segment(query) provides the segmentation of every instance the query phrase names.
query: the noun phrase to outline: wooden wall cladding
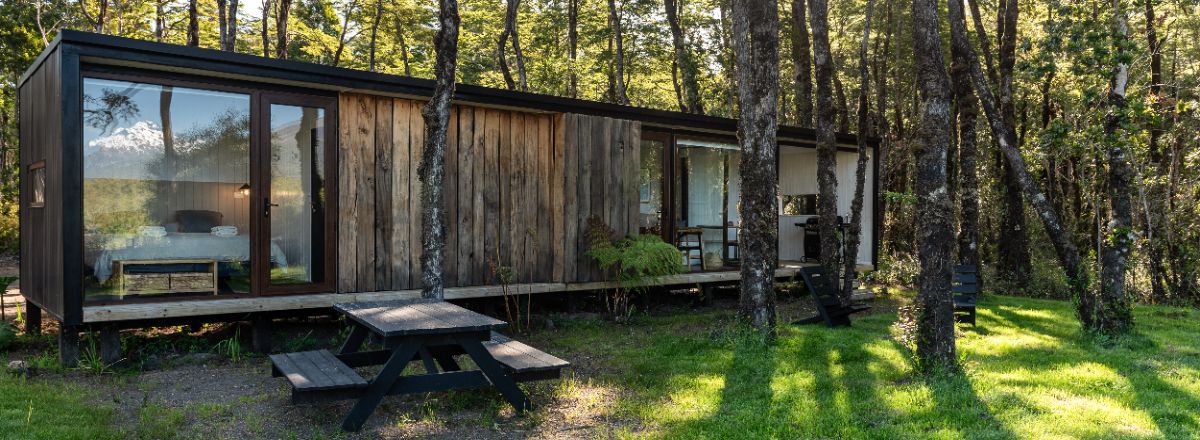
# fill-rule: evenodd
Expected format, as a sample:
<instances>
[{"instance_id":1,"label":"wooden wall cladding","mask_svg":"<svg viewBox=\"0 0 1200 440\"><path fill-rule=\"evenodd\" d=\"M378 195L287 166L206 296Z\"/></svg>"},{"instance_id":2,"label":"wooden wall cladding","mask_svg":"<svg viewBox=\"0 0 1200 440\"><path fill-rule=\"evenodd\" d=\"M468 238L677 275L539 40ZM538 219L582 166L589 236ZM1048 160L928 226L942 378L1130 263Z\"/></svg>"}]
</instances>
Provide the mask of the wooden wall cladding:
<instances>
[{"instance_id":1,"label":"wooden wall cladding","mask_svg":"<svg viewBox=\"0 0 1200 440\"><path fill-rule=\"evenodd\" d=\"M594 281L600 277L587 255L583 235L587 217L596 213L621 234L637 231L640 122L567 114L541 114L456 105L451 116L446 155L445 205L447 222L444 273L446 286L498 285L494 267L512 267L515 283ZM421 225L421 184L418 173L425 136L421 101L344 93L339 100L339 200L338 291L353 292L412 289L420 288Z\"/></svg>"},{"instance_id":2,"label":"wooden wall cladding","mask_svg":"<svg viewBox=\"0 0 1200 440\"><path fill-rule=\"evenodd\" d=\"M21 259L20 269L21 291L24 296L51 314L61 319L67 315L68 307L64 297L66 277L82 278L82 273L64 273L64 206L77 206L79 194L65 194L63 188L63 122L61 99L62 82L61 71L63 62L60 50L54 50L18 90L20 159L20 249ZM33 179L27 178L31 165L43 161L45 169L44 207L35 208L30 206Z\"/></svg>"}]
</instances>

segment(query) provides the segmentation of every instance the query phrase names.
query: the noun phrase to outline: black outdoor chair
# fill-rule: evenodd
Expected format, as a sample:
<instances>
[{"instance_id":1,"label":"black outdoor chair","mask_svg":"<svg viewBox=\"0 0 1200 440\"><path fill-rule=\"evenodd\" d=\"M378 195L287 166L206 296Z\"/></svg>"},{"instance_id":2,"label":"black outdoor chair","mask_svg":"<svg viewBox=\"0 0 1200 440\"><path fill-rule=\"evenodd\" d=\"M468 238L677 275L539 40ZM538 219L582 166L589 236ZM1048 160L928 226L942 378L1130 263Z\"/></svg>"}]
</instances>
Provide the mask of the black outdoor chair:
<instances>
[{"instance_id":1,"label":"black outdoor chair","mask_svg":"<svg viewBox=\"0 0 1200 440\"><path fill-rule=\"evenodd\" d=\"M844 305L840 299L832 278L828 274L823 266L810 266L799 269L808 290L813 296L818 315L797 321L794 324L813 324L823 322L830 328L838 326L851 326L849 315L868 310L872 307L864 304L854 304Z\"/></svg>"},{"instance_id":2,"label":"black outdoor chair","mask_svg":"<svg viewBox=\"0 0 1200 440\"><path fill-rule=\"evenodd\" d=\"M978 292L978 268L974 265L955 265L953 274L952 285L955 318L957 322L967 323L976 326L976 303Z\"/></svg>"}]
</instances>

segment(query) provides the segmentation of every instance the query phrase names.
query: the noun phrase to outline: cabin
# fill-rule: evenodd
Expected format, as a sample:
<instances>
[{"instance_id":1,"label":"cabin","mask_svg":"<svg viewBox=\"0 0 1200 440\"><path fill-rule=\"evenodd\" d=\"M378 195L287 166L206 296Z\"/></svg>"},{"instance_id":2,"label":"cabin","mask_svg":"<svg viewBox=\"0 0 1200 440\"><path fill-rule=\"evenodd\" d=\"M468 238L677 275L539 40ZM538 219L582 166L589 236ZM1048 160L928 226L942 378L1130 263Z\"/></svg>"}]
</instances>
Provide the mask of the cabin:
<instances>
[{"instance_id":1,"label":"cabin","mask_svg":"<svg viewBox=\"0 0 1200 440\"><path fill-rule=\"evenodd\" d=\"M264 323L283 313L319 313L343 302L419 297L421 189L417 171L425 134L421 110L434 85L428 80L64 30L19 79L21 287L35 325L42 310L62 324L63 351L71 350L81 331L114 329L201 321L246 320ZM510 265L523 292L584 292L612 287L587 255L583 236L588 218L596 216L620 234L656 234L686 250L688 272L658 280L665 285L700 285L736 281L740 159L735 120L467 85L457 87L448 139L446 182L447 239L444 265L447 300L501 295L491 264ZM805 256L805 221L815 214L817 186L813 130L782 125L779 129L779 277L793 277ZM880 221L877 142L872 139L858 265L866 270L876 265ZM839 213L848 219L857 153L855 136L838 134Z\"/></svg>"}]
</instances>

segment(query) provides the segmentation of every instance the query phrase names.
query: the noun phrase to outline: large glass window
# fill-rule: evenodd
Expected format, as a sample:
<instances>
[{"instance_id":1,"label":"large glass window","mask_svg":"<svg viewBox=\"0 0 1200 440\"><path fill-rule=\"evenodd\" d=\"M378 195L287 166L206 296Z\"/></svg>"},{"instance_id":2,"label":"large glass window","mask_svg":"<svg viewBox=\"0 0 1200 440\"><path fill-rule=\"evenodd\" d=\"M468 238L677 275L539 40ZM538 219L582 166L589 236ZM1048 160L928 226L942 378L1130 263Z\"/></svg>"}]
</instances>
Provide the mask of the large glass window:
<instances>
[{"instance_id":1,"label":"large glass window","mask_svg":"<svg viewBox=\"0 0 1200 440\"><path fill-rule=\"evenodd\" d=\"M639 211L640 215L639 226L640 233L658 235L662 234L663 196L663 158L665 143L660 139L642 139L640 155L641 162L639 180Z\"/></svg>"},{"instance_id":2,"label":"large glass window","mask_svg":"<svg viewBox=\"0 0 1200 440\"><path fill-rule=\"evenodd\" d=\"M84 78L83 99L85 295L88 300L116 300L143 297L248 293L250 288L250 95L109 79Z\"/></svg>"},{"instance_id":3,"label":"large glass window","mask_svg":"<svg viewBox=\"0 0 1200 440\"><path fill-rule=\"evenodd\" d=\"M740 195L740 151L737 145L699 140L677 139L678 150L673 199L677 231L699 233L706 270L736 259L737 232L740 227L739 213Z\"/></svg>"}]
</instances>

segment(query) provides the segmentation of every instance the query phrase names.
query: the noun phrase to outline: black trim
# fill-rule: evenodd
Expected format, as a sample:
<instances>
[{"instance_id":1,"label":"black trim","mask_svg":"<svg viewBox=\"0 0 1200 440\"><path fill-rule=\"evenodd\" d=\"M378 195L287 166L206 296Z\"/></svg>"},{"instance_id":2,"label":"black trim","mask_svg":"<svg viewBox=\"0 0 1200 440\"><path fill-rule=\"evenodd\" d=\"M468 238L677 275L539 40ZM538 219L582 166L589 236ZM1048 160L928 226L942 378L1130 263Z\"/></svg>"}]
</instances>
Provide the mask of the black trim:
<instances>
[{"instance_id":1,"label":"black trim","mask_svg":"<svg viewBox=\"0 0 1200 440\"><path fill-rule=\"evenodd\" d=\"M63 46L61 54L61 65L62 135L61 183L63 266L63 318L66 325L82 324L84 240L82 198L83 187L82 126L83 122L82 105L82 74L79 51L74 46Z\"/></svg>"}]
</instances>

